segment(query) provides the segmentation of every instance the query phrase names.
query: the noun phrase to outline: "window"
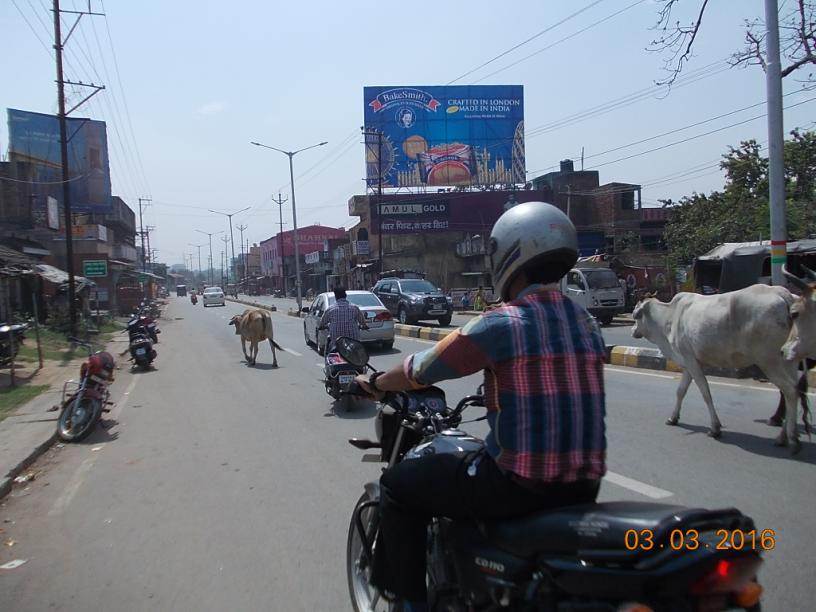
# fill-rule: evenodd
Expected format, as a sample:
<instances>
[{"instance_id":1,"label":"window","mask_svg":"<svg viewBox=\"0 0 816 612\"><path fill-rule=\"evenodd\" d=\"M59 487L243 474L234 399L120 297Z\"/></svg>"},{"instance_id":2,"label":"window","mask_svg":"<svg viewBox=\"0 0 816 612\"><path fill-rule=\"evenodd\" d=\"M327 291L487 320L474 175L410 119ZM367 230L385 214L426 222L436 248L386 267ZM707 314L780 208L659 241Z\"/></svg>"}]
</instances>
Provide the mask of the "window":
<instances>
[{"instance_id":1,"label":"window","mask_svg":"<svg viewBox=\"0 0 816 612\"><path fill-rule=\"evenodd\" d=\"M580 289L585 289L584 284L580 273L576 271L570 271L567 277L567 285L573 287Z\"/></svg>"},{"instance_id":2,"label":"window","mask_svg":"<svg viewBox=\"0 0 816 612\"><path fill-rule=\"evenodd\" d=\"M617 277L613 271L609 269L599 269L586 271L587 282L592 289L604 289L619 288L619 283Z\"/></svg>"},{"instance_id":3,"label":"window","mask_svg":"<svg viewBox=\"0 0 816 612\"><path fill-rule=\"evenodd\" d=\"M628 191L620 194L621 202L621 209L626 210L634 210L635 195L635 191Z\"/></svg>"},{"instance_id":4,"label":"window","mask_svg":"<svg viewBox=\"0 0 816 612\"><path fill-rule=\"evenodd\" d=\"M427 293L436 292L436 287L429 282L424 280L407 280L401 282L400 285L403 292L410 293Z\"/></svg>"}]
</instances>

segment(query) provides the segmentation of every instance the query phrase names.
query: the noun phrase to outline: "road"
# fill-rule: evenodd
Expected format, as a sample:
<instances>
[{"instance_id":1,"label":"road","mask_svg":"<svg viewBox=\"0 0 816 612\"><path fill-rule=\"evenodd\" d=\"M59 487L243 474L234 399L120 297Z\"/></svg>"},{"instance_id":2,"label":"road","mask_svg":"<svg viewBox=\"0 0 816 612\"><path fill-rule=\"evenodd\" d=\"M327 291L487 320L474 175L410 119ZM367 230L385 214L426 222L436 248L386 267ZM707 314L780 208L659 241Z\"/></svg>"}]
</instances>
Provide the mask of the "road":
<instances>
[{"instance_id":1,"label":"road","mask_svg":"<svg viewBox=\"0 0 816 612\"><path fill-rule=\"evenodd\" d=\"M601 328L606 344L612 345L637 346L656 348L654 344L643 338L637 339L633 338L631 334L632 327L630 323L617 320L608 326L602 326ZM270 296L252 296L240 295L240 299L247 299L260 303L274 305L280 310L285 312L289 309L296 309L297 303L295 299L285 298L274 298ZM470 315L454 314L451 323L451 327L462 327L473 317ZM440 327L439 323L432 321L423 321L418 324L431 327ZM304 298L303 302L306 306L312 302Z\"/></svg>"},{"instance_id":2,"label":"road","mask_svg":"<svg viewBox=\"0 0 816 612\"><path fill-rule=\"evenodd\" d=\"M53 449L36 464L37 479L12 493L0 506L1 539L15 544L0 547L0 565L17 558L28 562L13 570L0 570L0 610L348 610L344 557L349 514L364 482L379 475L380 465L361 462L361 453L347 444L348 437L372 435L374 406L366 403L350 414L334 414L320 383L320 358L304 345L300 320L273 313L277 341L290 351L279 355L280 369L272 369L268 345L262 346L257 367L247 368L228 318L244 306L202 309L185 298L173 299L166 313L155 371L133 375L125 368L119 372L112 392L118 402L104 424L86 443ZM675 375L609 366L606 371L609 475L602 488L601 499L653 500L708 507L736 506L753 516L759 528L777 531L777 549L767 554L762 579L767 589L765 610L813 610L812 523L816 445L804 438L802 453L794 459L771 443L776 431L762 422L774 409L778 393L766 385L714 379L712 388L725 432L720 442L706 437L707 413L697 390L690 390L679 428L664 426L674 400ZM394 350L371 357L374 364L384 368L431 343L399 337ZM442 384L452 401L474 390L479 381L476 376ZM484 435L483 423L468 425L473 434Z\"/></svg>"}]
</instances>

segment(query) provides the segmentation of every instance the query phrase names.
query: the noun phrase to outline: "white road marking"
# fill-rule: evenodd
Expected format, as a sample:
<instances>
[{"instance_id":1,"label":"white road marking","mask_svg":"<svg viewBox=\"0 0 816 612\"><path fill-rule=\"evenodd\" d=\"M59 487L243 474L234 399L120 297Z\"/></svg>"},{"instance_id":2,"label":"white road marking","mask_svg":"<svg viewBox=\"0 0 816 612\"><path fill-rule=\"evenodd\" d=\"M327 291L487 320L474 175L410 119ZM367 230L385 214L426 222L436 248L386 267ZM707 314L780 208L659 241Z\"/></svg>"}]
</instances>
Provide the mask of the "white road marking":
<instances>
[{"instance_id":1,"label":"white road marking","mask_svg":"<svg viewBox=\"0 0 816 612\"><path fill-rule=\"evenodd\" d=\"M604 479L612 483L640 494L653 499L661 499L673 496L672 492L647 484L613 472L607 471Z\"/></svg>"},{"instance_id":2,"label":"white road marking","mask_svg":"<svg viewBox=\"0 0 816 612\"><path fill-rule=\"evenodd\" d=\"M284 351L297 357L303 357L303 355L291 349L283 347L283 349Z\"/></svg>"},{"instance_id":3,"label":"white road marking","mask_svg":"<svg viewBox=\"0 0 816 612\"><path fill-rule=\"evenodd\" d=\"M642 370L635 368L617 368L608 365L604 367L605 371L609 371L619 373L630 374L654 377L658 378L671 379L676 379L677 377L673 375L659 374L652 372L643 372Z\"/></svg>"}]
</instances>

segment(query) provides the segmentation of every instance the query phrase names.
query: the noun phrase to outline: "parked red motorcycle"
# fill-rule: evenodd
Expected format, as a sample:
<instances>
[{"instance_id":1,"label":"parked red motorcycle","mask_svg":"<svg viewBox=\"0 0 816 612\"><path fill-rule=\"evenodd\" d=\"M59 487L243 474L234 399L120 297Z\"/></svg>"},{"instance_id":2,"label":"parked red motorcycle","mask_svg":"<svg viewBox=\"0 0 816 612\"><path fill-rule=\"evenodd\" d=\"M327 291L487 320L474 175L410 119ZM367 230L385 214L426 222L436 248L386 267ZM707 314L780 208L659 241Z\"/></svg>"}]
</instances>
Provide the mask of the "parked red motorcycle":
<instances>
[{"instance_id":1,"label":"parked red motorcycle","mask_svg":"<svg viewBox=\"0 0 816 612\"><path fill-rule=\"evenodd\" d=\"M93 352L91 344L75 338L68 338L72 343L87 348L89 358L81 365L79 382L70 380L64 384L60 406L61 410L57 427L57 434L64 442L76 442L86 437L91 431L109 402L109 385L113 382L115 363L113 356L105 351Z\"/></svg>"}]
</instances>

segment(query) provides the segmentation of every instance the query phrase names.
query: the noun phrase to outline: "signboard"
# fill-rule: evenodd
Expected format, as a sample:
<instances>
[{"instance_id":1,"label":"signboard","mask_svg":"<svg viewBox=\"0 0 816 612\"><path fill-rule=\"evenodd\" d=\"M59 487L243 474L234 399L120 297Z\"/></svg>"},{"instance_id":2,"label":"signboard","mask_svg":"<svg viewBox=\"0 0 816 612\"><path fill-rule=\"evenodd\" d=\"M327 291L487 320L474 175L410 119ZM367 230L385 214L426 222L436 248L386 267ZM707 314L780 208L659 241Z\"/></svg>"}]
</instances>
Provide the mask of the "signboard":
<instances>
[{"instance_id":1,"label":"signboard","mask_svg":"<svg viewBox=\"0 0 816 612\"><path fill-rule=\"evenodd\" d=\"M111 186L105 122L76 118L68 118L67 124L70 191L72 212L112 213ZM47 184L49 195L62 202L62 176L59 122L56 116L12 109L8 109L9 155L11 161L24 161L34 164L34 181Z\"/></svg>"},{"instance_id":2,"label":"signboard","mask_svg":"<svg viewBox=\"0 0 816 612\"><path fill-rule=\"evenodd\" d=\"M60 226L58 201L54 198L48 195L47 200L47 227L55 230L59 230Z\"/></svg>"},{"instance_id":3,"label":"signboard","mask_svg":"<svg viewBox=\"0 0 816 612\"><path fill-rule=\"evenodd\" d=\"M94 241L107 242L107 228L104 226L96 224L86 224L82 225L72 225L71 227L72 239L76 241ZM62 231L60 237L55 237L54 240L64 240L64 231Z\"/></svg>"},{"instance_id":4,"label":"signboard","mask_svg":"<svg viewBox=\"0 0 816 612\"><path fill-rule=\"evenodd\" d=\"M352 253L355 255L369 255L370 252L369 241L360 240L352 242Z\"/></svg>"},{"instance_id":5,"label":"signboard","mask_svg":"<svg viewBox=\"0 0 816 612\"><path fill-rule=\"evenodd\" d=\"M444 232L449 230L450 226L449 218L450 204L447 200L419 200L388 204L380 204L382 234L394 234L424 232ZM380 229L379 224L375 231Z\"/></svg>"},{"instance_id":6,"label":"signboard","mask_svg":"<svg viewBox=\"0 0 816 612\"><path fill-rule=\"evenodd\" d=\"M320 259L320 251L316 251L306 254L304 258L306 264L314 264L319 263Z\"/></svg>"},{"instance_id":7,"label":"signboard","mask_svg":"<svg viewBox=\"0 0 816 612\"><path fill-rule=\"evenodd\" d=\"M88 277L106 277L108 274L107 260L83 260L83 276Z\"/></svg>"},{"instance_id":8,"label":"signboard","mask_svg":"<svg viewBox=\"0 0 816 612\"><path fill-rule=\"evenodd\" d=\"M384 187L519 184L526 181L523 118L523 87L519 85L401 87L364 87L364 108L367 178L369 186L377 186L381 178Z\"/></svg>"}]
</instances>

